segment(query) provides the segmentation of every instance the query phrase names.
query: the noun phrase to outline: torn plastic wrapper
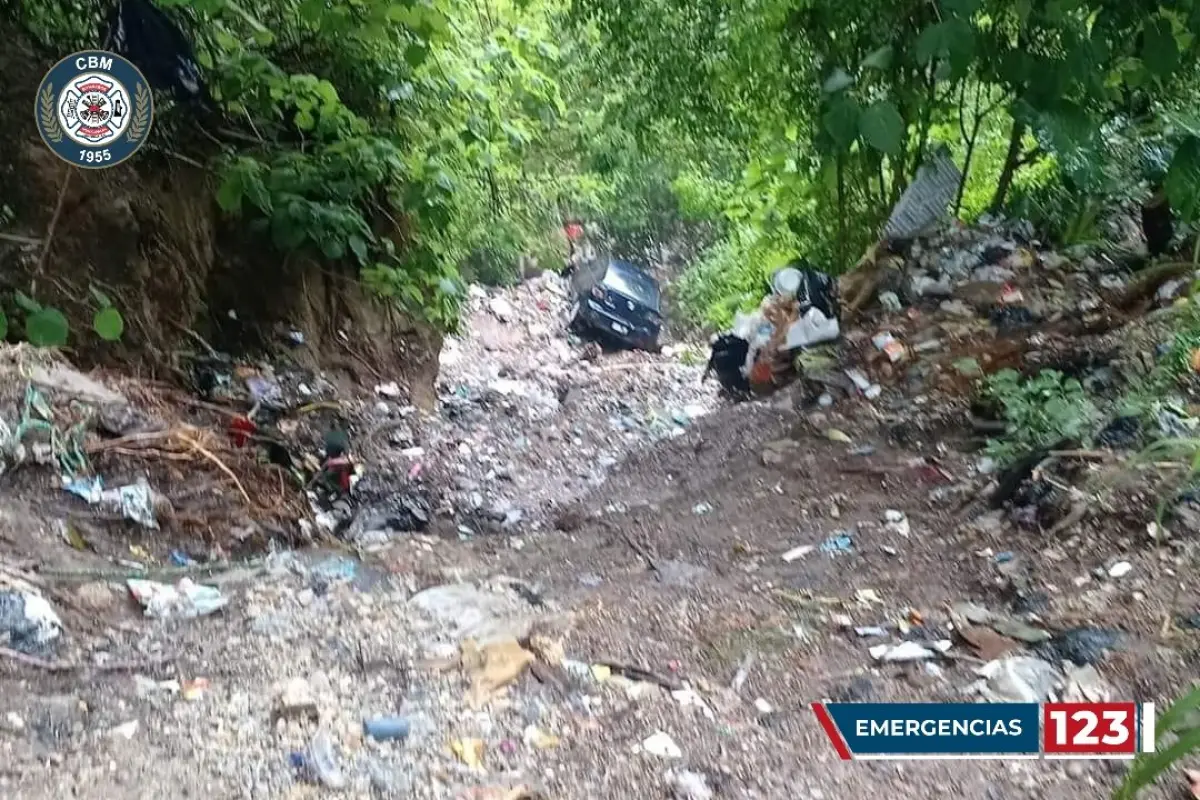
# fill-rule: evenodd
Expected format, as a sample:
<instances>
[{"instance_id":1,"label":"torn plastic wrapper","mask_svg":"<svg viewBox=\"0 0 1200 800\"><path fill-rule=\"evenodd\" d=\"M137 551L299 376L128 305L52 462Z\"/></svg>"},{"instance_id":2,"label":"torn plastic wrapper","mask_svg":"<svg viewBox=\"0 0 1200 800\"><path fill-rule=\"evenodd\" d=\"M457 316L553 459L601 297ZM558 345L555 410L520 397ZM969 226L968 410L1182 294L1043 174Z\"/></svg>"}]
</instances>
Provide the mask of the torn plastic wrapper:
<instances>
[{"instance_id":1,"label":"torn plastic wrapper","mask_svg":"<svg viewBox=\"0 0 1200 800\"><path fill-rule=\"evenodd\" d=\"M837 319L828 317L815 306L810 308L796 321L788 328L784 344L785 348L789 350L835 341L840 335L840 327Z\"/></svg>"},{"instance_id":2,"label":"torn plastic wrapper","mask_svg":"<svg viewBox=\"0 0 1200 800\"><path fill-rule=\"evenodd\" d=\"M100 475L92 478L63 479L63 485L65 490L82 498L90 504L95 505L109 511L118 512L124 517L152 530L157 530L159 526L154 514L154 492L144 478L139 478L137 483L125 485L111 489L105 489Z\"/></svg>"},{"instance_id":3,"label":"torn plastic wrapper","mask_svg":"<svg viewBox=\"0 0 1200 800\"><path fill-rule=\"evenodd\" d=\"M216 588L196 584L188 578L183 578L174 586L149 580L137 579L127 579L127 586L134 597L144 609L145 616L162 619L173 618L192 618L209 615L227 606L229 601Z\"/></svg>"}]
</instances>

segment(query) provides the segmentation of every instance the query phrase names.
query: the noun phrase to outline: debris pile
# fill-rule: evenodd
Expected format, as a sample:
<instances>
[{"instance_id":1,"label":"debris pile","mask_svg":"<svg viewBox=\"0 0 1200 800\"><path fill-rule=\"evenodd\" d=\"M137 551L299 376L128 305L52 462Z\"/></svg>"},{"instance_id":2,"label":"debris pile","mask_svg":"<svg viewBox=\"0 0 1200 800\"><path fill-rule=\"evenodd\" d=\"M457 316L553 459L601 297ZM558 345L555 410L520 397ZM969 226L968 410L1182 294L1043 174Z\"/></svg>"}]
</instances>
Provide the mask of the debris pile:
<instances>
[{"instance_id":1,"label":"debris pile","mask_svg":"<svg viewBox=\"0 0 1200 800\"><path fill-rule=\"evenodd\" d=\"M701 384L702 358L684 345L667 345L659 355L638 351L604 352L598 343L579 338L567 330L569 303L567 284L561 277L548 272L510 289L489 290L471 286L463 336L447 338L441 358L441 414L427 421L426 440L409 450L412 461L437 461L448 485L440 511L457 519L464 535L495 530L516 531L539 524L547 508L566 503L599 484L629 453L661 439L676 436L717 405L714 391Z\"/></svg>"}]
</instances>

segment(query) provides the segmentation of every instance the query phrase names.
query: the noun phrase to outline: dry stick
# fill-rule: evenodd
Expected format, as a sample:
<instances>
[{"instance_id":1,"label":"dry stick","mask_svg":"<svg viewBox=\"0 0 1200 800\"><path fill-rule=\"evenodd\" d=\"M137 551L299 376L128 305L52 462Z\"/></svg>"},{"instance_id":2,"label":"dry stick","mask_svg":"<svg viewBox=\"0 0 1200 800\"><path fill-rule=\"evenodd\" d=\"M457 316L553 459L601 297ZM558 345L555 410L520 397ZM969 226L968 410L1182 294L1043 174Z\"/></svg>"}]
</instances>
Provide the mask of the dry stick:
<instances>
[{"instance_id":1,"label":"dry stick","mask_svg":"<svg viewBox=\"0 0 1200 800\"><path fill-rule=\"evenodd\" d=\"M34 246L42 244L43 239L23 236L14 234L0 233L0 240L4 240Z\"/></svg>"},{"instance_id":2,"label":"dry stick","mask_svg":"<svg viewBox=\"0 0 1200 800\"><path fill-rule=\"evenodd\" d=\"M205 448L198 442L182 434L176 434L177 438L190 446L200 454L213 463L233 481L249 507L254 505L241 482L233 471L213 453Z\"/></svg>"},{"instance_id":3,"label":"dry stick","mask_svg":"<svg viewBox=\"0 0 1200 800\"><path fill-rule=\"evenodd\" d=\"M58 196L53 214L48 227L42 252L36 267L35 275L40 275L44 269L52 243L54 233L63 208L66 193L74 168L68 165Z\"/></svg>"}]
</instances>

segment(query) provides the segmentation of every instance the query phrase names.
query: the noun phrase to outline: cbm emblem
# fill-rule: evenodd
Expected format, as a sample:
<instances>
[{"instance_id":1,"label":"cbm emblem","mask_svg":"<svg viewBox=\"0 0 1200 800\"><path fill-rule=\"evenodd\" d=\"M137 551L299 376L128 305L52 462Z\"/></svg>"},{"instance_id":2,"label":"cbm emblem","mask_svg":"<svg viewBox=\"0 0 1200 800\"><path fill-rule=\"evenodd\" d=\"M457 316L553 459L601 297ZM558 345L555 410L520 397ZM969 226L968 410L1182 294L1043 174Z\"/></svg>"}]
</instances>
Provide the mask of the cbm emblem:
<instances>
[{"instance_id":1,"label":"cbm emblem","mask_svg":"<svg viewBox=\"0 0 1200 800\"><path fill-rule=\"evenodd\" d=\"M153 100L149 84L139 70L125 58L107 51L91 50L76 53L61 60L47 73L38 89L35 114L40 135L55 154L72 165L84 168L99 169L117 165L130 158L144 144L150 133L153 117Z\"/></svg>"}]
</instances>

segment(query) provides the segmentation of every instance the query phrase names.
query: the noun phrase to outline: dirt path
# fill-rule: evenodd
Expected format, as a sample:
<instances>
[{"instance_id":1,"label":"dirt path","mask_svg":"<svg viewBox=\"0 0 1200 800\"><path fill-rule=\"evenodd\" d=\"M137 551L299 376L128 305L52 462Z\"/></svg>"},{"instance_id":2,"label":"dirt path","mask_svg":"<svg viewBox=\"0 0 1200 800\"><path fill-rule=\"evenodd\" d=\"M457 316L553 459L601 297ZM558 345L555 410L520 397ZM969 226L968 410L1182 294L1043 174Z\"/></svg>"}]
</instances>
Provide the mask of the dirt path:
<instances>
[{"instance_id":1,"label":"dirt path","mask_svg":"<svg viewBox=\"0 0 1200 800\"><path fill-rule=\"evenodd\" d=\"M1053 799L1106 797L1122 772L1120 762L838 762L807 706L815 699L952 700L965 698L980 662L960 640L944 661L880 666L867 652L872 644L900 641L894 625L916 621L909 638L949 636L948 606L967 600L998 612L1032 611L1052 631L1095 625L1124 631L1122 645L1097 665L1117 697L1165 702L1196 674L1195 644L1183 633L1168 641L1157 636L1164 613L1197 605L1196 583L1115 517L1100 515L1056 538L1020 529L998 514L971 521L974 461L934 418L849 399L817 412L797 410L794 395L676 418L673 411L713 408L715 398L697 388L698 368L677 358L584 353L583 344L553 345L557 291L538 283L504 295L517 318L503 321L485 296L476 298L471 332L444 370L445 415L421 435L431 468L461 477L431 532L377 541L361 562L334 551L279 552L254 569L228 574L218 583L231 603L219 616L177 621L144 620L115 583L59 587L72 604L64 657L89 666L57 674L0 659L0 793L7 797L335 797L335 790L312 781L312 743L319 730L334 744L340 797L517 798L522 784L553 798L855 798L898 796ZM457 666L462 640L533 634L540 661L491 702L472 708L469 679ZM7 504L4 536L62 548L44 508ZM402 744L363 737L363 719L386 715L407 717L412 730ZM694 691L676 696L648 682L610 677L604 663L635 665ZM670 736L680 757L664 758L641 747L657 731ZM1133 567L1124 579L1089 577L1118 556ZM846 624L894 626L884 638L859 638ZM849 535L849 549L827 554L823 542ZM909 533L887 525L887 511L903 512ZM815 549L789 563L781 555L802 544ZM906 423L907 447L895 446L897 417ZM481 764L471 764L472 740L483 742ZM742 664L749 665L740 689L729 688ZM566 380L567 402L546 388ZM830 440L831 427L846 433L852 444Z\"/></svg>"}]
</instances>

